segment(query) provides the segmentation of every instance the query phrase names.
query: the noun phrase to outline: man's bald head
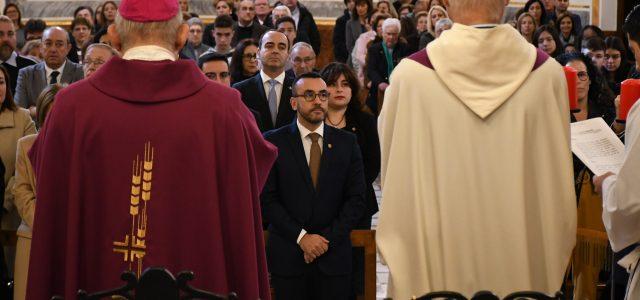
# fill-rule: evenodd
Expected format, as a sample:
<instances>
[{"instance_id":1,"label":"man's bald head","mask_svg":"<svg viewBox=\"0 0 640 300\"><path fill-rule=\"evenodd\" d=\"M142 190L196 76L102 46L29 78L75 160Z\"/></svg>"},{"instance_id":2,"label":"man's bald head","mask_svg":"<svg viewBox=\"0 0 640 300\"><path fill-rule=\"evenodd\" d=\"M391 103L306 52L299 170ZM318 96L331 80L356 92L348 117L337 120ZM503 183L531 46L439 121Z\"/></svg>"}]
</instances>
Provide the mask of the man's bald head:
<instances>
[{"instance_id":1,"label":"man's bald head","mask_svg":"<svg viewBox=\"0 0 640 300\"><path fill-rule=\"evenodd\" d=\"M42 40L44 41L46 40L53 35L57 35L62 34L61 36L64 35L64 38L68 44L69 40L67 32L67 31L61 27L57 26L53 26L55 27L49 27L44 30Z\"/></svg>"},{"instance_id":2,"label":"man's bald head","mask_svg":"<svg viewBox=\"0 0 640 300\"><path fill-rule=\"evenodd\" d=\"M467 25L494 23L500 23L506 6L509 2L509 0L443 0L443 4L447 9L449 17L455 22Z\"/></svg>"}]
</instances>

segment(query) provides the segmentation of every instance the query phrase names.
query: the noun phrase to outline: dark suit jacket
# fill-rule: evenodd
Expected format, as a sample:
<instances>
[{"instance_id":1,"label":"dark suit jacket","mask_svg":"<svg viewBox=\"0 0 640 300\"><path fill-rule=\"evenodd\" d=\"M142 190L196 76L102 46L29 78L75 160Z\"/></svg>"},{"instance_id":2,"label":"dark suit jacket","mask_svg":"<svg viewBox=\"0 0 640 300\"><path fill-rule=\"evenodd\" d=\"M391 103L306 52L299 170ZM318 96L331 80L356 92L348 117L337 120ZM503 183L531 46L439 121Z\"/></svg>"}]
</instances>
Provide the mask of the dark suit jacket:
<instances>
[{"instance_id":1,"label":"dark suit jacket","mask_svg":"<svg viewBox=\"0 0 640 300\"><path fill-rule=\"evenodd\" d=\"M262 25L268 28L272 28L274 27L272 13L269 13L265 18L264 22L260 25ZM259 23L259 22L257 15L254 19L254 21Z\"/></svg>"},{"instance_id":2,"label":"dark suit jacket","mask_svg":"<svg viewBox=\"0 0 640 300\"><path fill-rule=\"evenodd\" d=\"M210 24L206 25L203 30L203 39L202 43L208 45L212 46L210 47L215 47L215 43L214 34L213 29L214 31L214 22Z\"/></svg>"},{"instance_id":3,"label":"dark suit jacket","mask_svg":"<svg viewBox=\"0 0 640 300\"><path fill-rule=\"evenodd\" d=\"M372 97L377 95L378 85L383 82L388 83L390 74L388 74L386 57L385 56L382 45L383 41L371 45L368 50L367 61L367 75L371 82L370 95ZM407 45L399 42L393 51L392 58L394 66L397 66L401 59L411 54L409 53Z\"/></svg>"},{"instance_id":4,"label":"dark suit jacket","mask_svg":"<svg viewBox=\"0 0 640 300\"><path fill-rule=\"evenodd\" d=\"M339 62L346 63L349 55L346 45L346 23L351 17L348 11L349 10L345 10L343 15L336 20L335 26L333 31L334 59Z\"/></svg>"},{"instance_id":5,"label":"dark suit jacket","mask_svg":"<svg viewBox=\"0 0 640 300\"><path fill-rule=\"evenodd\" d=\"M263 132L270 130L274 128L271 118L268 101L260 73L253 77L235 84L232 86L241 93L243 102L251 109L256 110L260 115L259 129ZM285 76L278 112L275 129L289 124L294 119L295 113L291 107L290 103L291 93L291 88L294 78L287 73Z\"/></svg>"},{"instance_id":6,"label":"dark suit jacket","mask_svg":"<svg viewBox=\"0 0 640 300\"><path fill-rule=\"evenodd\" d=\"M45 61L22 69L19 72L17 83L16 92L14 99L18 105L24 108L28 108L35 105L37 98L42 91L48 84L45 67ZM84 78L83 70L81 66L68 60L67 60L62 73L58 79L58 82L62 84L70 84Z\"/></svg>"},{"instance_id":7,"label":"dark suit jacket","mask_svg":"<svg viewBox=\"0 0 640 300\"><path fill-rule=\"evenodd\" d=\"M251 26L251 37L249 37L255 40L255 41L259 41L262 36L268 29L268 28L264 26L259 24L259 22L255 21L254 21ZM239 37L238 30L239 26L237 22L235 22L233 28L234 34L232 40L231 45L232 43L232 47L235 47L240 40ZM214 40L214 45L211 46L215 47L215 42Z\"/></svg>"},{"instance_id":8,"label":"dark suit jacket","mask_svg":"<svg viewBox=\"0 0 640 300\"><path fill-rule=\"evenodd\" d=\"M303 252L297 243L297 239L302 229L311 234L320 234L329 241L329 250L314 261L325 275L341 275L350 273L352 256L351 251L350 232L364 212L364 181L362 157L354 135L326 125L324 131L323 148L317 190L313 186L298 127L295 121L290 125L265 133L265 139L278 147L278 156L268 178L261 197L263 216L270 223L269 230L270 234L267 249L268 266L271 273L283 276L293 276L303 274L306 265L304 261Z\"/></svg>"},{"instance_id":9,"label":"dark suit jacket","mask_svg":"<svg viewBox=\"0 0 640 300\"><path fill-rule=\"evenodd\" d=\"M6 68L8 72L10 77L9 82L10 80L11 92L15 97L15 92L17 84L17 80L20 69L36 64L36 62L28 58L23 57L18 54L16 58L16 66L13 66L6 63L1 64Z\"/></svg>"},{"instance_id":10,"label":"dark suit jacket","mask_svg":"<svg viewBox=\"0 0 640 300\"><path fill-rule=\"evenodd\" d=\"M380 172L381 164L381 158L379 138L377 128L377 122L375 117L371 114L360 111L348 111L346 115L346 125L343 130L353 133L357 136L358 144L362 154L364 167L364 172L366 187L365 199L366 211L363 216L363 220L368 221L369 226L364 226L356 229L370 229L371 218L378 210L378 205L374 190L372 185Z\"/></svg>"},{"instance_id":11,"label":"dark suit jacket","mask_svg":"<svg viewBox=\"0 0 640 300\"><path fill-rule=\"evenodd\" d=\"M201 43L198 47L194 47L190 42L187 42L180 52L180 56L183 57L197 61L198 61L199 56L206 52L213 49L213 48L203 43Z\"/></svg>"},{"instance_id":12,"label":"dark suit jacket","mask_svg":"<svg viewBox=\"0 0 640 300\"><path fill-rule=\"evenodd\" d=\"M297 35L300 41L307 41L313 48L316 55L319 56L321 48L321 39L318 28L312 15L307 8L298 3L298 8L300 12L300 16L299 21L297 27Z\"/></svg>"}]
</instances>

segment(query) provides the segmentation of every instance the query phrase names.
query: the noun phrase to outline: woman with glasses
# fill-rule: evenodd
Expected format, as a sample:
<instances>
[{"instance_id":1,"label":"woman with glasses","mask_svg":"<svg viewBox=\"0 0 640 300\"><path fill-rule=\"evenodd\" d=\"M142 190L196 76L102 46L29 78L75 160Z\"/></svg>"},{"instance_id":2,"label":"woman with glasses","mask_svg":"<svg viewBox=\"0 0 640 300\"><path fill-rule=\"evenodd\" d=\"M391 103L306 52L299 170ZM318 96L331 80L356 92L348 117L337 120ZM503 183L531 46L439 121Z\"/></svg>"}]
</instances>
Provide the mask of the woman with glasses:
<instances>
[{"instance_id":1,"label":"woman with glasses","mask_svg":"<svg viewBox=\"0 0 640 300\"><path fill-rule=\"evenodd\" d=\"M617 95L619 95L621 82L625 80L628 76L632 65L627 60L625 46L621 38L613 36L605 38L605 49L603 73L611 90Z\"/></svg>"},{"instance_id":2,"label":"woman with glasses","mask_svg":"<svg viewBox=\"0 0 640 300\"><path fill-rule=\"evenodd\" d=\"M230 67L232 85L233 84L255 76L259 72L257 56L259 44L252 39L245 39L238 43L232 56Z\"/></svg>"},{"instance_id":3,"label":"woman with glasses","mask_svg":"<svg viewBox=\"0 0 640 300\"><path fill-rule=\"evenodd\" d=\"M599 274L603 267L607 257L611 255L608 249L608 241L587 234L591 232L606 232L601 218L602 212L602 206L600 196L594 192L591 182L592 172L578 159L574 155L574 173L576 196L578 200L578 231L577 244L572 263L574 288L574 299L596 299L596 289ZM560 55L559 60L562 65L572 67L578 72L577 89L577 95L580 111L571 114L572 122L595 118L602 117L607 124L613 124L616 116L613 93L609 90L599 72L587 56L577 53ZM601 253L601 255L585 255L585 253Z\"/></svg>"}]
</instances>

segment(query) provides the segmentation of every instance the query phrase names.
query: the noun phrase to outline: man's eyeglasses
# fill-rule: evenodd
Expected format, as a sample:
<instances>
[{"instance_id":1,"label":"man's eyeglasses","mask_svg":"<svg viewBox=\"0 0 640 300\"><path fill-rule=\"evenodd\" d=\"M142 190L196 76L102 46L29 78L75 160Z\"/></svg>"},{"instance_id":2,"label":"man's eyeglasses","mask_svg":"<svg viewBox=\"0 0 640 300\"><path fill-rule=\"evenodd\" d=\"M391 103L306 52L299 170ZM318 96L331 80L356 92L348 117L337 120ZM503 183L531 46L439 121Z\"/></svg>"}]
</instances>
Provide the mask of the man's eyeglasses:
<instances>
[{"instance_id":1,"label":"man's eyeglasses","mask_svg":"<svg viewBox=\"0 0 640 300\"><path fill-rule=\"evenodd\" d=\"M85 58L87 59L84 59L83 64L88 66L92 65L96 67L103 65L105 62L104 60L98 59L93 60L89 58Z\"/></svg>"},{"instance_id":2,"label":"man's eyeglasses","mask_svg":"<svg viewBox=\"0 0 640 300\"><path fill-rule=\"evenodd\" d=\"M230 76L229 72L222 72L218 75L217 73L213 72L209 72L204 74L206 77L212 80L217 80L219 76L221 80L228 78Z\"/></svg>"},{"instance_id":3,"label":"man's eyeglasses","mask_svg":"<svg viewBox=\"0 0 640 300\"><path fill-rule=\"evenodd\" d=\"M315 91L308 90L303 93L304 94L292 95L295 97L303 97L303 99L307 102L312 102L318 97L320 101L324 102L328 100L330 96L329 92L325 90L322 90L317 93L313 92Z\"/></svg>"},{"instance_id":4,"label":"man's eyeglasses","mask_svg":"<svg viewBox=\"0 0 640 300\"><path fill-rule=\"evenodd\" d=\"M585 71L581 71L577 73L578 78L582 81L585 81L589 79L589 76L587 72Z\"/></svg>"},{"instance_id":5,"label":"man's eyeglasses","mask_svg":"<svg viewBox=\"0 0 640 300\"><path fill-rule=\"evenodd\" d=\"M302 58L300 57L296 57L293 61L294 64L299 65L304 62L305 64L309 64L310 63L314 60L315 60L315 57L306 57Z\"/></svg>"},{"instance_id":6,"label":"man's eyeglasses","mask_svg":"<svg viewBox=\"0 0 640 300\"><path fill-rule=\"evenodd\" d=\"M251 60L257 59L257 54L243 54L243 56L242 56L244 59Z\"/></svg>"}]
</instances>

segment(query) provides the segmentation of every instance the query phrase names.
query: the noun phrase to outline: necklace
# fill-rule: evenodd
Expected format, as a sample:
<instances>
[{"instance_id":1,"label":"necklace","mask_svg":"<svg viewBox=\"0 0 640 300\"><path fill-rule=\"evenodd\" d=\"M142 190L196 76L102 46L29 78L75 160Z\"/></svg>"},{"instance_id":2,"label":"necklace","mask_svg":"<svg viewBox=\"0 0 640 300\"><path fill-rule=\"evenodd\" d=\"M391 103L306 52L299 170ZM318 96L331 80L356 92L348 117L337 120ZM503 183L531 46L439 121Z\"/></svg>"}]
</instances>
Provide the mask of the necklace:
<instances>
[{"instance_id":1,"label":"necklace","mask_svg":"<svg viewBox=\"0 0 640 300\"><path fill-rule=\"evenodd\" d=\"M340 124L344 121L345 117L346 114L343 114L342 117L338 123L336 123L332 122L328 114L327 117L328 118L326 118L329 124L334 127L338 128Z\"/></svg>"}]
</instances>

